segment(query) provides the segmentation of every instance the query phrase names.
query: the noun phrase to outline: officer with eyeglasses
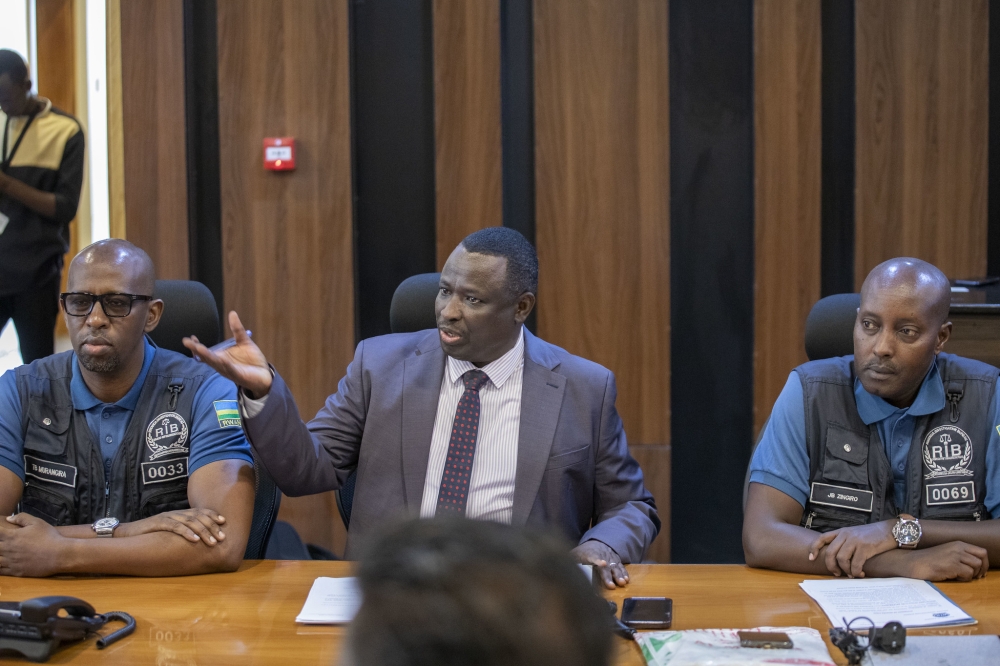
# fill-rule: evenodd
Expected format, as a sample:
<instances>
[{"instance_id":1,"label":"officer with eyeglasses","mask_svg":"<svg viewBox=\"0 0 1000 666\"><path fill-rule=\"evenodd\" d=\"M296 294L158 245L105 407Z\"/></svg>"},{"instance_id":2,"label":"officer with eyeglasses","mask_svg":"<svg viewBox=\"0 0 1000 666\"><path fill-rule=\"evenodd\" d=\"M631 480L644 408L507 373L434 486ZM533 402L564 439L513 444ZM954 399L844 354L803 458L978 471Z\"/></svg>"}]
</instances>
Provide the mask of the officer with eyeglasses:
<instances>
[{"instance_id":1,"label":"officer with eyeglasses","mask_svg":"<svg viewBox=\"0 0 1000 666\"><path fill-rule=\"evenodd\" d=\"M152 297L155 276L152 262L144 251L123 240L106 240L87 247L70 264L67 293L59 295L74 351L48 356L0 376L0 511L9 517L0 521L0 575L37 576L77 573L167 576L235 570L241 563L250 529L254 495L253 463L238 413L235 385L187 356L154 347L145 335L157 326L165 304Z\"/></svg>"}]
</instances>

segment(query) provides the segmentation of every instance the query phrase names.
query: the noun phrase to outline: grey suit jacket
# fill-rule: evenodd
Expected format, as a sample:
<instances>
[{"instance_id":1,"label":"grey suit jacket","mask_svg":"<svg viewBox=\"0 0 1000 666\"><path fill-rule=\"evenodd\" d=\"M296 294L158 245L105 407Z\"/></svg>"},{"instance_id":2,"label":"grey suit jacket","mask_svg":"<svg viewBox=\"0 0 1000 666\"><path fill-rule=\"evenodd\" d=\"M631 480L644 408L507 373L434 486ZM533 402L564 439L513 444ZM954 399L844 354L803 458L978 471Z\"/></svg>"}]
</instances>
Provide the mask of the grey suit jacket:
<instances>
[{"instance_id":1,"label":"grey suit jacket","mask_svg":"<svg viewBox=\"0 0 1000 666\"><path fill-rule=\"evenodd\" d=\"M358 471L346 551L348 559L385 520L402 514L419 515L432 434L446 360L436 329L413 333L386 335L362 341L337 390L309 424L303 423L288 387L277 373L262 412L243 421L248 438L277 485L290 497L338 489L355 467ZM616 388L612 372L545 342L525 331L525 356L512 524L558 527L573 543L596 539L612 547L625 562L639 562L661 527L654 501L644 485L641 469L628 452L625 434L615 406Z\"/></svg>"}]
</instances>

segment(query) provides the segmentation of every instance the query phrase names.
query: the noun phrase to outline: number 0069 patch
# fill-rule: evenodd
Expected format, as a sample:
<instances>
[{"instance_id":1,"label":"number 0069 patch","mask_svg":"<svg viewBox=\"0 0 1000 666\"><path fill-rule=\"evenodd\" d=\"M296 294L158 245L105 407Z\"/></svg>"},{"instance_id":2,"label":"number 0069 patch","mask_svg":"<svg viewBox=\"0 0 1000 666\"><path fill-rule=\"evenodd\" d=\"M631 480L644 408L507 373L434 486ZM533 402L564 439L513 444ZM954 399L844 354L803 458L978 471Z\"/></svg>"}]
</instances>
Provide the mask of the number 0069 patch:
<instances>
[{"instance_id":1,"label":"number 0069 patch","mask_svg":"<svg viewBox=\"0 0 1000 666\"><path fill-rule=\"evenodd\" d=\"M188 476L188 457L181 458L162 462L148 462L142 463L142 469L144 485L166 482L178 478Z\"/></svg>"},{"instance_id":2,"label":"number 0069 patch","mask_svg":"<svg viewBox=\"0 0 1000 666\"><path fill-rule=\"evenodd\" d=\"M926 495L926 502L927 506L955 504L976 502L975 491L975 486L973 481L963 482L931 484L925 485Z\"/></svg>"}]
</instances>

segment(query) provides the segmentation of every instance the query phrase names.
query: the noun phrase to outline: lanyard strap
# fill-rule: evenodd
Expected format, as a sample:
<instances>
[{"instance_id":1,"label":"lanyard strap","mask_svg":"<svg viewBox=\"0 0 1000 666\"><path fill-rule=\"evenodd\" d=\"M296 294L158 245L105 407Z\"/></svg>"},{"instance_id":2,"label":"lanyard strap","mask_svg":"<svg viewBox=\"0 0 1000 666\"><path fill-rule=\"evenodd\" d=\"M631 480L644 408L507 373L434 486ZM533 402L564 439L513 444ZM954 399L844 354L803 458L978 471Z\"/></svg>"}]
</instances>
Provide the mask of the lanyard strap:
<instances>
[{"instance_id":1,"label":"lanyard strap","mask_svg":"<svg viewBox=\"0 0 1000 666\"><path fill-rule=\"evenodd\" d=\"M37 111L29 116L28 121L20 133L9 155L7 153L7 146L9 127L11 118L8 116L5 123L3 141L3 155L0 163L5 171L13 159L25 136L38 113Z\"/></svg>"}]
</instances>

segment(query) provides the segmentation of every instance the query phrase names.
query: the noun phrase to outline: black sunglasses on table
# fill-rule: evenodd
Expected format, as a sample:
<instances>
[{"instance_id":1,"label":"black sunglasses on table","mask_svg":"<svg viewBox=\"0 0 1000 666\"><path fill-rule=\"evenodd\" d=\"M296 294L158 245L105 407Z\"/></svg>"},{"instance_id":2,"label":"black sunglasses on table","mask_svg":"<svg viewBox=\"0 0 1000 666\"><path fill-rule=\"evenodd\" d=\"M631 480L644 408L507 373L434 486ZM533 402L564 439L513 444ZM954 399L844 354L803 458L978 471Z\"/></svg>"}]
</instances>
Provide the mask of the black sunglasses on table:
<instances>
[{"instance_id":1,"label":"black sunglasses on table","mask_svg":"<svg viewBox=\"0 0 1000 666\"><path fill-rule=\"evenodd\" d=\"M86 316L90 314L96 302L100 300L105 315L109 317L125 317L130 314L133 302L137 300L144 301L152 300L153 296L138 295L119 293L109 293L98 295L75 292L60 293L60 299L66 313L72 316Z\"/></svg>"}]
</instances>

